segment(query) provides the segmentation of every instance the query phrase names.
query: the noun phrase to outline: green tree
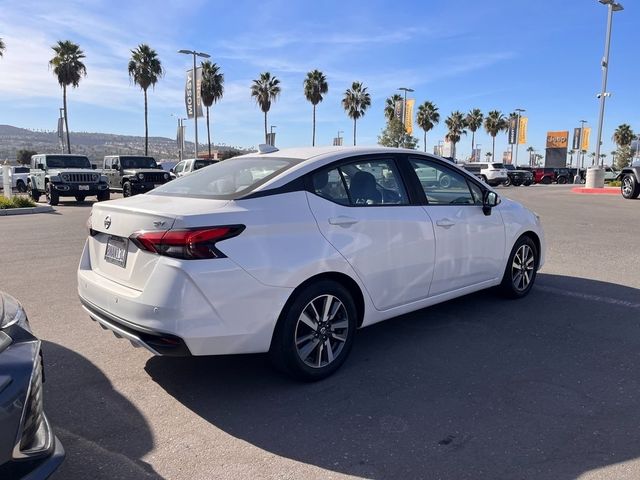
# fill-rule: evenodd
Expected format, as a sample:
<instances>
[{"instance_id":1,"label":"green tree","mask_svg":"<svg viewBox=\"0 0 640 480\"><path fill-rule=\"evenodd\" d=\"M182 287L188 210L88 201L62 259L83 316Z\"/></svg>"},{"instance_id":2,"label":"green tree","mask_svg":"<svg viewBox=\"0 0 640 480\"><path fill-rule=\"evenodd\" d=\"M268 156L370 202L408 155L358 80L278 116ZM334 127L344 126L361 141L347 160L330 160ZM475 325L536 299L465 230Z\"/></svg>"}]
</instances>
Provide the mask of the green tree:
<instances>
[{"instance_id":1,"label":"green tree","mask_svg":"<svg viewBox=\"0 0 640 480\"><path fill-rule=\"evenodd\" d=\"M459 111L453 111L445 121L448 131L446 135L446 140L452 143L452 157L456 159L456 144L461 140L461 135L466 134L466 126L465 117L463 113Z\"/></svg>"},{"instance_id":2,"label":"green tree","mask_svg":"<svg viewBox=\"0 0 640 480\"><path fill-rule=\"evenodd\" d=\"M363 116L371 104L371 99L370 95L367 91L367 87L364 87L361 82L354 81L351 87L345 91L342 101L342 105L347 114L354 121L353 134L353 144L356 145L356 126L357 120Z\"/></svg>"},{"instance_id":3,"label":"green tree","mask_svg":"<svg viewBox=\"0 0 640 480\"><path fill-rule=\"evenodd\" d=\"M70 86L77 88L82 77L87 75L86 68L82 60L86 57L78 44L68 41L58 41L57 44L51 47L55 54L48 64L53 68L53 72L63 90L63 96L64 118L67 140L67 153L71 154L71 148L68 121L67 94L67 87Z\"/></svg>"},{"instance_id":4,"label":"green tree","mask_svg":"<svg viewBox=\"0 0 640 480\"><path fill-rule=\"evenodd\" d=\"M387 123L385 128L378 137L378 142L381 146L415 149L417 145L418 139L407 133L405 127L401 121L394 117L392 117Z\"/></svg>"},{"instance_id":5,"label":"green tree","mask_svg":"<svg viewBox=\"0 0 640 480\"><path fill-rule=\"evenodd\" d=\"M433 102L426 101L418 107L416 118L416 122L420 128L424 131L424 150L426 153L427 147L427 132L433 129L434 126L439 123L440 115L438 109Z\"/></svg>"},{"instance_id":6,"label":"green tree","mask_svg":"<svg viewBox=\"0 0 640 480\"><path fill-rule=\"evenodd\" d=\"M21 149L17 151L16 158L18 163L23 165L27 165L29 164L31 160L31 156L37 154L37 151L34 151L26 149Z\"/></svg>"},{"instance_id":7,"label":"green tree","mask_svg":"<svg viewBox=\"0 0 640 480\"><path fill-rule=\"evenodd\" d=\"M506 131L508 128L508 124L506 119L500 111L494 110L489 112L487 116L484 120L484 126L485 130L492 138L492 158L495 158L495 137L502 131Z\"/></svg>"},{"instance_id":8,"label":"green tree","mask_svg":"<svg viewBox=\"0 0 640 480\"><path fill-rule=\"evenodd\" d=\"M0 38L0 58L3 57L4 53L5 49L6 51L6 46L2 38Z\"/></svg>"},{"instance_id":9,"label":"green tree","mask_svg":"<svg viewBox=\"0 0 640 480\"><path fill-rule=\"evenodd\" d=\"M219 158L221 160L225 160L241 155L243 153L236 149L227 149L229 150L225 150L220 153Z\"/></svg>"},{"instance_id":10,"label":"green tree","mask_svg":"<svg viewBox=\"0 0 640 480\"><path fill-rule=\"evenodd\" d=\"M472 159L476 161L480 159L475 159L474 155L475 145L475 132L482 127L483 121L483 115L480 109L475 108L468 112L465 118L465 123L467 127L472 133L472 143L471 145Z\"/></svg>"},{"instance_id":11,"label":"green tree","mask_svg":"<svg viewBox=\"0 0 640 480\"><path fill-rule=\"evenodd\" d=\"M128 72L131 79L143 90L144 96L145 141L145 155L148 155L148 104L147 91L149 87L154 87L164 72L160 61L155 50L144 44L140 44L137 48L131 51L131 58L128 64Z\"/></svg>"},{"instance_id":12,"label":"green tree","mask_svg":"<svg viewBox=\"0 0 640 480\"><path fill-rule=\"evenodd\" d=\"M487 162L490 162L492 155L492 153L491 152L487 152L485 155L485 156L487 160Z\"/></svg>"},{"instance_id":13,"label":"green tree","mask_svg":"<svg viewBox=\"0 0 640 480\"><path fill-rule=\"evenodd\" d=\"M385 102L384 114L387 121L391 120L395 115L395 106L398 101L403 101L403 97L399 94L394 94L386 99Z\"/></svg>"},{"instance_id":14,"label":"green tree","mask_svg":"<svg viewBox=\"0 0 640 480\"><path fill-rule=\"evenodd\" d=\"M254 79L251 88L251 95L264 114L264 123L265 143L267 143L267 114L269 111L272 103L277 99L281 92L280 84L280 80L270 74L270 72L265 72L260 74L259 79Z\"/></svg>"},{"instance_id":15,"label":"green tree","mask_svg":"<svg viewBox=\"0 0 640 480\"><path fill-rule=\"evenodd\" d=\"M222 98L224 91L224 74L220 72L220 67L215 63L208 61L203 61L201 64L202 69L201 90L201 98L206 110L207 135L208 141L208 149L209 157L211 157L210 115L210 108L213 104L218 102Z\"/></svg>"},{"instance_id":16,"label":"green tree","mask_svg":"<svg viewBox=\"0 0 640 480\"><path fill-rule=\"evenodd\" d=\"M316 107L318 103L322 102L324 96L328 91L328 84L325 75L319 70L316 69L307 73L307 76L303 83L304 87L304 95L307 100L313 104L313 109L312 146L315 146L316 116Z\"/></svg>"},{"instance_id":17,"label":"green tree","mask_svg":"<svg viewBox=\"0 0 640 480\"><path fill-rule=\"evenodd\" d=\"M630 125L626 124L620 124L614 132L612 139L618 146L615 163L617 168L621 169L629 165L632 158L631 143L636 137Z\"/></svg>"}]
</instances>

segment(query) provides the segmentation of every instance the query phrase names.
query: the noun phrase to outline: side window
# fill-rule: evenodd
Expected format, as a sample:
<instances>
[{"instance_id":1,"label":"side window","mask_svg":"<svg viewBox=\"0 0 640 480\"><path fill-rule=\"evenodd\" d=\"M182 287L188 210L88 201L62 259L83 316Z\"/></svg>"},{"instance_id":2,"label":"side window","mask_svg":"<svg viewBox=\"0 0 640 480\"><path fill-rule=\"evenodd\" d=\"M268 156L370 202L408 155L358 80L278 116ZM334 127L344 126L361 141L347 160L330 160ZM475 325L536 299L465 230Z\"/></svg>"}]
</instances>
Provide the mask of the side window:
<instances>
[{"instance_id":1,"label":"side window","mask_svg":"<svg viewBox=\"0 0 640 480\"><path fill-rule=\"evenodd\" d=\"M341 205L349 205L349 198L341 175L338 169L335 168L330 170L322 170L316 173L312 177L312 187L315 194Z\"/></svg>"},{"instance_id":2,"label":"side window","mask_svg":"<svg viewBox=\"0 0 640 480\"><path fill-rule=\"evenodd\" d=\"M394 161L385 159L373 159L354 162L340 166L339 169L344 179L352 206L383 205L405 205L409 203L407 194Z\"/></svg>"},{"instance_id":3,"label":"side window","mask_svg":"<svg viewBox=\"0 0 640 480\"><path fill-rule=\"evenodd\" d=\"M472 182L467 180L467 182L472 193L473 198L475 202L475 205L479 205L482 206L483 204L483 191L480 186Z\"/></svg>"},{"instance_id":4,"label":"side window","mask_svg":"<svg viewBox=\"0 0 640 480\"><path fill-rule=\"evenodd\" d=\"M180 162L175 168L175 173L180 173L184 169L185 163L186 162Z\"/></svg>"},{"instance_id":5,"label":"side window","mask_svg":"<svg viewBox=\"0 0 640 480\"><path fill-rule=\"evenodd\" d=\"M473 193L464 175L437 163L421 159L411 159L410 162L416 173L430 205L475 205L477 201L476 195L480 195L480 203L482 200L482 191Z\"/></svg>"}]
</instances>

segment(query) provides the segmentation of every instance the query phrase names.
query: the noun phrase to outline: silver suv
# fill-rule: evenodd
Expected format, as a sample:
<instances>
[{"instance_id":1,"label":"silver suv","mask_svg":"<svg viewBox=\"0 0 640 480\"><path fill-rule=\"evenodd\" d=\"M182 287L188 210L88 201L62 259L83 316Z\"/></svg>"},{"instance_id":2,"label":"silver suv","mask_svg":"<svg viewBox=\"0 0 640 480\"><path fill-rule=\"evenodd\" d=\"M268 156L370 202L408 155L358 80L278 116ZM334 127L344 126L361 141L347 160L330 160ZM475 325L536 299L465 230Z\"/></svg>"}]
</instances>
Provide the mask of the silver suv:
<instances>
[{"instance_id":1,"label":"silver suv","mask_svg":"<svg viewBox=\"0 0 640 480\"><path fill-rule=\"evenodd\" d=\"M87 196L96 196L98 201L109 200L109 188L106 177L99 172L93 169L88 157L82 155L60 154L40 154L31 156L31 166L27 183L27 190L32 199L37 202L44 193L50 205L58 205L60 197L75 197L77 202L83 202Z\"/></svg>"},{"instance_id":2,"label":"silver suv","mask_svg":"<svg viewBox=\"0 0 640 480\"><path fill-rule=\"evenodd\" d=\"M494 187L499 185L508 180L508 174L502 163L488 163L475 162L469 163L463 165L464 168L482 180L487 184Z\"/></svg>"}]
</instances>

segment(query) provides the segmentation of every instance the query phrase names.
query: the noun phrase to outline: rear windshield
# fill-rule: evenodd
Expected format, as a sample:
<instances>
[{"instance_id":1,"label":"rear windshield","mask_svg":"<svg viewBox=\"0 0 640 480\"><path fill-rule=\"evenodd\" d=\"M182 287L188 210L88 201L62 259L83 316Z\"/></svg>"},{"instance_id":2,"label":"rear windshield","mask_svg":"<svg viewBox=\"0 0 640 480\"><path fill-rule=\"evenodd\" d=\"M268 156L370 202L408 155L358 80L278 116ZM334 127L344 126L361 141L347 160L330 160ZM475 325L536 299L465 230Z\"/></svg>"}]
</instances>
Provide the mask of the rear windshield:
<instances>
[{"instance_id":1,"label":"rear windshield","mask_svg":"<svg viewBox=\"0 0 640 480\"><path fill-rule=\"evenodd\" d=\"M46 155L46 163L47 167L52 168L83 168L90 169L92 168L88 158L83 156L76 156L54 155Z\"/></svg>"},{"instance_id":2,"label":"rear windshield","mask_svg":"<svg viewBox=\"0 0 640 480\"><path fill-rule=\"evenodd\" d=\"M213 164L217 162L214 160L197 160L194 162L194 166L193 170L198 170L202 168Z\"/></svg>"},{"instance_id":3,"label":"rear windshield","mask_svg":"<svg viewBox=\"0 0 640 480\"><path fill-rule=\"evenodd\" d=\"M158 165L153 157L144 157L120 157L120 164L122 168L127 169L155 168L158 168Z\"/></svg>"},{"instance_id":4,"label":"rear windshield","mask_svg":"<svg viewBox=\"0 0 640 480\"><path fill-rule=\"evenodd\" d=\"M504 167L505 166L501 163L492 163L491 165L493 169L503 169Z\"/></svg>"},{"instance_id":5,"label":"rear windshield","mask_svg":"<svg viewBox=\"0 0 640 480\"><path fill-rule=\"evenodd\" d=\"M14 169L14 173L29 173L30 169L26 167L15 167Z\"/></svg>"},{"instance_id":6,"label":"rear windshield","mask_svg":"<svg viewBox=\"0 0 640 480\"><path fill-rule=\"evenodd\" d=\"M225 160L169 182L153 190L149 194L156 195L179 196L218 199L236 199L245 196L261 185L302 161L298 159L266 157L243 157Z\"/></svg>"}]
</instances>

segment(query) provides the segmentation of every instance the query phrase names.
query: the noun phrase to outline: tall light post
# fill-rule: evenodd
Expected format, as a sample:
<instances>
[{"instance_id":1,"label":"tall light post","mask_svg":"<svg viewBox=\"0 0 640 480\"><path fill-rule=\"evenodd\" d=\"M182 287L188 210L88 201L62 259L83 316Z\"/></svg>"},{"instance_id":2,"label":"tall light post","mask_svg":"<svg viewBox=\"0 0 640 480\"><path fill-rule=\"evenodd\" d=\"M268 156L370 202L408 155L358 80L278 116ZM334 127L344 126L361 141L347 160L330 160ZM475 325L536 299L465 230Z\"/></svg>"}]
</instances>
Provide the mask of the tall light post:
<instances>
[{"instance_id":1,"label":"tall light post","mask_svg":"<svg viewBox=\"0 0 640 480\"><path fill-rule=\"evenodd\" d=\"M597 163L600 158L601 141L606 97L611 95L607 91L607 81L610 46L612 25L613 13L619 11L623 11L623 5L613 0L599 0L600 3L608 6L608 14L604 56L602 60L602 85L601 92L599 95L600 103L597 135L596 142L595 158Z\"/></svg>"},{"instance_id":2,"label":"tall light post","mask_svg":"<svg viewBox=\"0 0 640 480\"><path fill-rule=\"evenodd\" d=\"M520 121L521 113L525 112L527 110L519 108L518 108L514 110L517 112L516 138L515 141L515 166L517 169L518 163L517 161L518 157L518 148L519 144L520 128Z\"/></svg>"},{"instance_id":3,"label":"tall light post","mask_svg":"<svg viewBox=\"0 0 640 480\"><path fill-rule=\"evenodd\" d=\"M192 55L193 57L192 85L193 119L194 117L195 142L195 158L198 159L198 142L197 113L197 98L196 65L196 57L210 58L209 54L202 52L198 52L194 50L181 49L177 53Z\"/></svg>"},{"instance_id":4,"label":"tall light post","mask_svg":"<svg viewBox=\"0 0 640 480\"><path fill-rule=\"evenodd\" d=\"M271 125L270 128L270 142L269 142L271 146L275 146L275 142L273 129L278 127L274 125Z\"/></svg>"},{"instance_id":5,"label":"tall light post","mask_svg":"<svg viewBox=\"0 0 640 480\"><path fill-rule=\"evenodd\" d=\"M414 92L414 90L410 88L405 87L401 87L397 89L400 91L404 91L403 115L403 120L402 122L404 127L406 127L406 116L407 96L407 92Z\"/></svg>"},{"instance_id":6,"label":"tall light post","mask_svg":"<svg viewBox=\"0 0 640 480\"><path fill-rule=\"evenodd\" d=\"M183 161L184 146L185 142L184 135L184 128L185 130L184 121L188 119L177 114L172 113L171 116L177 119L177 141L178 145L179 161Z\"/></svg>"},{"instance_id":7,"label":"tall light post","mask_svg":"<svg viewBox=\"0 0 640 480\"><path fill-rule=\"evenodd\" d=\"M62 106L62 108L59 108L60 117L59 118L59 125L60 127L58 133L61 146L61 151L64 155L65 148L64 133L64 120L65 110Z\"/></svg>"}]
</instances>

